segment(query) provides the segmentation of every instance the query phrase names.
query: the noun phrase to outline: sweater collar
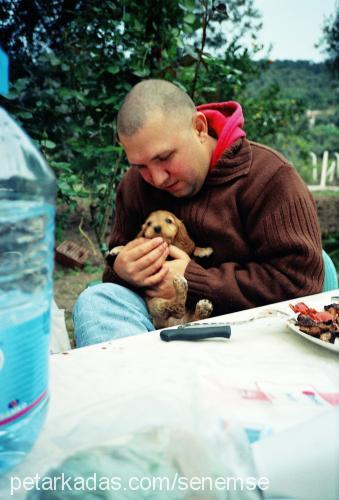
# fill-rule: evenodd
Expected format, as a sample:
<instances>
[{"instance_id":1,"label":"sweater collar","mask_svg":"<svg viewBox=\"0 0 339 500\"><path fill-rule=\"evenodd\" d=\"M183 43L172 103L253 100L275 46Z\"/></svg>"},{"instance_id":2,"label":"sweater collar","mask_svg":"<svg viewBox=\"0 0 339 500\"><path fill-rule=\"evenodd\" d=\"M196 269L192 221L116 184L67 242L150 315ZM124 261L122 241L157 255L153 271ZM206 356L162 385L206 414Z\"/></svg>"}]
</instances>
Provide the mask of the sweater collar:
<instances>
[{"instance_id":1,"label":"sweater collar","mask_svg":"<svg viewBox=\"0 0 339 500\"><path fill-rule=\"evenodd\" d=\"M206 178L205 183L208 185L222 184L229 181L248 174L249 173L252 161L252 154L251 143L245 138L241 138L232 145L229 149L224 152L217 162L216 167L209 172Z\"/></svg>"},{"instance_id":2,"label":"sweater collar","mask_svg":"<svg viewBox=\"0 0 339 500\"><path fill-rule=\"evenodd\" d=\"M233 100L221 103L213 103L197 106L197 110L202 112L206 117L208 124L210 136L211 135L218 138L217 143L211 159L210 170L215 168L219 160L228 149L237 141L246 135L243 129L244 120L241 105Z\"/></svg>"}]
</instances>

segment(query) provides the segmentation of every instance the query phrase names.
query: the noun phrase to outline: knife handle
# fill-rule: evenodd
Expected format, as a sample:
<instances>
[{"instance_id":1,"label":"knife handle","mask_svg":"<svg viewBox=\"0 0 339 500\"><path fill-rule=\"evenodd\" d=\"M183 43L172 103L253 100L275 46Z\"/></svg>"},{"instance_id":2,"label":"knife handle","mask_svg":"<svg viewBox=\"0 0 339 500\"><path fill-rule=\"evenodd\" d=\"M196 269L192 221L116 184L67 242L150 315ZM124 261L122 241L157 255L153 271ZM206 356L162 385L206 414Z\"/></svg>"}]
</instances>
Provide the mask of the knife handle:
<instances>
[{"instance_id":1,"label":"knife handle","mask_svg":"<svg viewBox=\"0 0 339 500\"><path fill-rule=\"evenodd\" d=\"M231 334L231 328L229 325L225 325L203 326L204 325L194 326L194 325L183 328L178 328L168 329L160 331L160 335L161 339L165 341L180 340L197 340L213 338L218 337L226 338L230 338Z\"/></svg>"}]
</instances>

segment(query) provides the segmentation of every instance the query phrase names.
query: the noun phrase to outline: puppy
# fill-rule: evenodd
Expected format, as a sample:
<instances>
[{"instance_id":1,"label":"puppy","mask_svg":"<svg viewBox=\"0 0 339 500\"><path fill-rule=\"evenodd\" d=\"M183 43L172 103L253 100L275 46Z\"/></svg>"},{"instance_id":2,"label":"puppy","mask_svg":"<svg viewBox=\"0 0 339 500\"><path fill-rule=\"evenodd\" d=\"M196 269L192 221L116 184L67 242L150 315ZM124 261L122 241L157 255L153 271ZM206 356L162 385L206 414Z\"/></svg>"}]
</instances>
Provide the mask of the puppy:
<instances>
[{"instance_id":1,"label":"puppy","mask_svg":"<svg viewBox=\"0 0 339 500\"><path fill-rule=\"evenodd\" d=\"M160 236L163 238L166 243L174 245L188 254L197 257L209 257L213 252L211 247L204 248L196 247L194 242L189 236L185 226L182 221L178 219L175 215L168 211L158 210L150 214L146 220L137 236L151 239Z\"/></svg>"},{"instance_id":2,"label":"puppy","mask_svg":"<svg viewBox=\"0 0 339 500\"><path fill-rule=\"evenodd\" d=\"M208 300L202 299L197 303L194 311L190 311L186 309L187 290L188 290L187 280L182 275L176 275L173 280L173 284L175 291L175 297L171 300L159 298L146 298L147 305L155 326L157 329L182 324L207 318L211 315L213 308L212 303ZM213 252L212 247L203 248L197 247L190 237L183 223L175 215L168 211L158 210L150 214L146 220L137 236L151 239L155 237L160 236L168 243L176 246L190 255L201 258L210 256ZM124 246L119 246L114 248L110 251L110 255L116 256Z\"/></svg>"}]
</instances>

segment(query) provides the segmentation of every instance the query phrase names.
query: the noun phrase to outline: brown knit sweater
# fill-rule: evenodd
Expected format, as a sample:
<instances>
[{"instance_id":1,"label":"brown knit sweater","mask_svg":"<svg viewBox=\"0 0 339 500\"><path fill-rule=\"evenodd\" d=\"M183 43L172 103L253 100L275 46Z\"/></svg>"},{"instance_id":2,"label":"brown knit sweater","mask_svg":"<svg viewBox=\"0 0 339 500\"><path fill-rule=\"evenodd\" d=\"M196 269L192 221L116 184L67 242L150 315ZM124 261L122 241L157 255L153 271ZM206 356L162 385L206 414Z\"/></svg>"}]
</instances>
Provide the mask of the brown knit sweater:
<instances>
[{"instance_id":1,"label":"brown knit sweater","mask_svg":"<svg viewBox=\"0 0 339 500\"><path fill-rule=\"evenodd\" d=\"M200 192L191 198L175 198L166 192L155 189L144 181L136 169L130 168L124 176L117 193L115 222L110 240L110 247L125 244L136 236L141 225L151 211L159 209L171 210L184 222L190 235L198 246L211 246L214 250L212 256L199 262L191 260L186 269L185 276L188 282L188 303L192 306L201 298L209 298L214 306L214 315L235 311L320 292L323 286L324 272L319 224L317 219L315 205L312 196L294 168L277 152L265 146L243 139L226 152L218 162L216 168L209 173ZM104 271L103 280L127 286L108 265Z\"/></svg>"}]
</instances>

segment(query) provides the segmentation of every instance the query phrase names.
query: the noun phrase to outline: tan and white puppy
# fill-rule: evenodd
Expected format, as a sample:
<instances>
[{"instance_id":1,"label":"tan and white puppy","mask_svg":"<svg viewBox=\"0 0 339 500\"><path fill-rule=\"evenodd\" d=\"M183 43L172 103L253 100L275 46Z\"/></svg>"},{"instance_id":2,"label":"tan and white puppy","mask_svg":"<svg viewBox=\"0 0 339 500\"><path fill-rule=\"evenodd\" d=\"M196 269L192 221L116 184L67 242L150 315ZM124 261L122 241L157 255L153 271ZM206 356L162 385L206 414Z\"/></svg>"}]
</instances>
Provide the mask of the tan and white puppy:
<instances>
[{"instance_id":1,"label":"tan and white puppy","mask_svg":"<svg viewBox=\"0 0 339 500\"><path fill-rule=\"evenodd\" d=\"M187 280L182 275L176 275L173 280L173 284L175 291L175 298L171 300L160 298L145 298L156 329L182 324L207 318L211 315L213 308L212 304L209 300L203 299L197 303L194 311L190 311L186 309L187 290L188 289ZM146 220L137 236L151 239L160 236L170 245L174 245L188 254L195 257L201 258L210 256L213 252L212 247L197 247L190 237L184 224L173 213L163 210L159 210L151 213ZM116 256L124 246L117 246L110 250L110 255Z\"/></svg>"}]
</instances>

